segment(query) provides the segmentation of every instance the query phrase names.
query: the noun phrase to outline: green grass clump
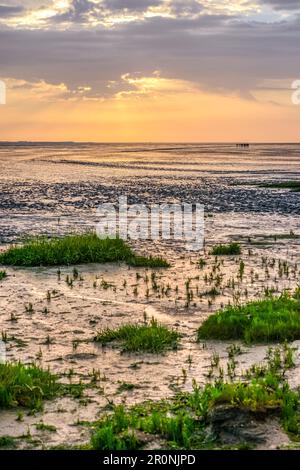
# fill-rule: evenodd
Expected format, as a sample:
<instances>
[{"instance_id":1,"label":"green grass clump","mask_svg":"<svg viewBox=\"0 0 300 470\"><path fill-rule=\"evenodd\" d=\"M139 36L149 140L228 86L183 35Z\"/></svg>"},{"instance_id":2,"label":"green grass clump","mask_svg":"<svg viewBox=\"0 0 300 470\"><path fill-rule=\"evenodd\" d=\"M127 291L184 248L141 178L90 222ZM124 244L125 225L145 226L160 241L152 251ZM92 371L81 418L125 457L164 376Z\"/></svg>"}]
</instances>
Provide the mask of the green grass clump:
<instances>
[{"instance_id":1,"label":"green grass clump","mask_svg":"<svg viewBox=\"0 0 300 470\"><path fill-rule=\"evenodd\" d=\"M20 363L8 363L4 364L0 364L0 408L7 408L19 406L23 406L32 409L41 409L43 400L53 398L56 394L58 390L58 385L56 380L56 376L52 375L49 371L42 369L35 365L29 365L27 366Z\"/></svg>"},{"instance_id":2,"label":"green grass clump","mask_svg":"<svg viewBox=\"0 0 300 470\"><path fill-rule=\"evenodd\" d=\"M261 300L250 302L244 305L238 306L229 306L224 309L219 311L212 315L202 324L198 330L198 340L205 339L232 340L241 339L247 343L262 342L292 341L300 338L300 304L299 299L291 298L287 294L283 294L279 298L271 297Z\"/></svg>"},{"instance_id":3,"label":"green grass clump","mask_svg":"<svg viewBox=\"0 0 300 470\"><path fill-rule=\"evenodd\" d=\"M138 352L161 353L168 349L177 349L180 334L174 330L171 330L164 326L159 324L156 320L152 319L150 323L146 324L127 324L116 329L104 329L98 333L94 340L104 345L114 342L120 342L123 350L129 352Z\"/></svg>"},{"instance_id":4,"label":"green grass clump","mask_svg":"<svg viewBox=\"0 0 300 470\"><path fill-rule=\"evenodd\" d=\"M118 386L117 392L120 393L127 391L131 391L135 389L136 387L136 385L131 383L123 382L122 382L119 387Z\"/></svg>"},{"instance_id":5,"label":"green grass clump","mask_svg":"<svg viewBox=\"0 0 300 470\"><path fill-rule=\"evenodd\" d=\"M11 448L15 448L16 446L15 438L8 436L0 436L0 448L5 448L7 447Z\"/></svg>"},{"instance_id":6,"label":"green grass clump","mask_svg":"<svg viewBox=\"0 0 300 470\"><path fill-rule=\"evenodd\" d=\"M221 294L219 290L218 290L215 286L210 289L206 291L201 295L205 296L209 296L213 297L217 296Z\"/></svg>"},{"instance_id":7,"label":"green grass clump","mask_svg":"<svg viewBox=\"0 0 300 470\"><path fill-rule=\"evenodd\" d=\"M285 181L281 182L267 183L260 186L267 188L282 189L289 189L294 192L299 192L300 190L300 181L297 181L294 180L290 181Z\"/></svg>"},{"instance_id":8,"label":"green grass clump","mask_svg":"<svg viewBox=\"0 0 300 470\"><path fill-rule=\"evenodd\" d=\"M223 255L239 255L241 252L241 247L239 243L232 243L228 244L223 244L217 245L213 247L210 253L212 255L218 256Z\"/></svg>"},{"instance_id":9,"label":"green grass clump","mask_svg":"<svg viewBox=\"0 0 300 470\"><path fill-rule=\"evenodd\" d=\"M130 266L137 267L161 268L166 268L170 267L170 265L167 261L160 257L155 257L149 256L151 257L136 256L136 255L128 259L127 262Z\"/></svg>"},{"instance_id":10,"label":"green grass clump","mask_svg":"<svg viewBox=\"0 0 300 470\"><path fill-rule=\"evenodd\" d=\"M56 427L53 425L46 424L42 422L36 424L36 429L41 431L56 432Z\"/></svg>"},{"instance_id":11,"label":"green grass clump","mask_svg":"<svg viewBox=\"0 0 300 470\"><path fill-rule=\"evenodd\" d=\"M287 345L282 347L269 350L267 363L262 366L254 365L251 370L247 371L247 381L240 380L235 383L219 380L200 389L194 380L193 391L180 393L172 399L155 402L150 401L133 407L127 411L123 405L115 406L111 414L106 415L94 425L94 432L91 439L91 448L99 450L132 450L140 448L156 436L165 441L166 448L177 449L191 449L212 448L221 444L208 439L209 413L213 408L219 405L229 405L235 408L248 410L254 413L267 413L275 409L279 412L283 429L297 437L300 430L298 415L300 399L299 392L290 389L285 377L285 372L295 364L290 359L293 350ZM142 436L141 432L145 435L144 444Z\"/></svg>"},{"instance_id":12,"label":"green grass clump","mask_svg":"<svg viewBox=\"0 0 300 470\"><path fill-rule=\"evenodd\" d=\"M91 448L97 450L126 450L128 449L133 450L140 447L140 443L134 432L129 429L130 420L123 406L119 406L114 409L114 414L112 418L104 419L102 423L98 427L91 439Z\"/></svg>"},{"instance_id":13,"label":"green grass clump","mask_svg":"<svg viewBox=\"0 0 300 470\"><path fill-rule=\"evenodd\" d=\"M55 266L88 263L101 263L123 261L134 266L159 267L168 267L169 265L166 261L160 258L147 258L136 256L129 246L121 238L100 238L94 233L87 233L87 234L67 236L63 238L57 238L49 239L42 237L27 241L23 246L12 246L6 251L0 254L0 264L31 267L42 266Z\"/></svg>"},{"instance_id":14,"label":"green grass clump","mask_svg":"<svg viewBox=\"0 0 300 470\"><path fill-rule=\"evenodd\" d=\"M293 293L293 298L298 299L296 300L300 300L300 286L296 286L298 287L295 289L294 295Z\"/></svg>"},{"instance_id":15,"label":"green grass clump","mask_svg":"<svg viewBox=\"0 0 300 470\"><path fill-rule=\"evenodd\" d=\"M7 275L6 271L0 271L0 281L6 278L7 276Z\"/></svg>"}]
</instances>

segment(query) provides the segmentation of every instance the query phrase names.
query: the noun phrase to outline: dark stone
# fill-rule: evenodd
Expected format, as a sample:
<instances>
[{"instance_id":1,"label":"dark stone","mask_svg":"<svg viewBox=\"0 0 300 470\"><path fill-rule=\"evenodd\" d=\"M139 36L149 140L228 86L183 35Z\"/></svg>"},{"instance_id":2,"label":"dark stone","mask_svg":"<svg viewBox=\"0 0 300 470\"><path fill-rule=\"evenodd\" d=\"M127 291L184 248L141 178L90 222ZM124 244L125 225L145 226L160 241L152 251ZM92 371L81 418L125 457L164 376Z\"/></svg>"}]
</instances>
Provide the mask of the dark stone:
<instances>
[{"instance_id":1,"label":"dark stone","mask_svg":"<svg viewBox=\"0 0 300 470\"><path fill-rule=\"evenodd\" d=\"M225 445L232 445L242 443L247 443L260 444L266 442L268 435L269 420L270 416L274 417L278 414L278 410L270 410L262 412L255 412L229 405L221 405L213 408L208 415L208 421L209 425L208 432L210 436Z\"/></svg>"}]
</instances>

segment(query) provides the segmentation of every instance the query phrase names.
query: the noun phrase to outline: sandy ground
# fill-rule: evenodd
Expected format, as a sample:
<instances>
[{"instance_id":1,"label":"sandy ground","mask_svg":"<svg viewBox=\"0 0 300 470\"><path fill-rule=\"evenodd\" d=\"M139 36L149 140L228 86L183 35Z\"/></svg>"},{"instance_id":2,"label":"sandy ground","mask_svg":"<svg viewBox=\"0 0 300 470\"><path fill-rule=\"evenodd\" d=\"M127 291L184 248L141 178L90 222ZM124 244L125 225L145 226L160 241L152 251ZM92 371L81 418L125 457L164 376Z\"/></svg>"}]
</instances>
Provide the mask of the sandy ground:
<instances>
[{"instance_id":1,"label":"sandy ground","mask_svg":"<svg viewBox=\"0 0 300 470\"><path fill-rule=\"evenodd\" d=\"M299 283L299 239L268 241L268 249L242 240L245 272L243 280L238 280L239 257L223 257L217 270L214 257L201 253L207 264L201 270L198 265L199 254L175 256L172 249L161 245L153 250L153 255L159 248L172 263L172 268L155 270L129 268L123 264L93 265L77 266L79 277L70 288L66 281L66 275L72 276L73 267L61 268L60 280L56 268L23 269L11 268L7 270L8 276L1 284L1 303L0 330L7 334L7 359L28 362L34 361L58 374L63 382L91 382L94 370L100 371L100 378L94 386L86 388L82 399L61 398L45 403L44 411L33 416L25 414L22 422L16 420L18 414L17 410L1 411L1 435L26 436L18 441L21 447L49 447L60 444L81 443L88 440L89 433L86 427L79 425L79 421L93 421L101 416L109 402L132 404L151 399L156 400L171 396L178 390L191 390L193 378L200 384L205 384L212 354L219 353L225 372L228 358L226 349L230 343L222 342L196 343L196 329L207 316L229 302L241 302L262 296L266 287L281 291L285 289L292 291ZM162 355L140 354L122 354L119 348L102 347L91 340L101 328L118 326L128 322L142 322L153 317L161 323L177 329L182 335L179 350ZM266 345L249 346L241 345L243 354L237 357L239 375L252 364L263 361L266 354ZM214 297L203 295L215 283L209 281L211 275L219 278L221 295ZM293 388L300 385L300 363L297 352L297 367L290 372L289 379ZM38 431L34 426L41 421L56 426L56 432ZM278 266L279 261L288 260L289 274L280 277ZM189 278L193 298L190 305L186 304L186 282ZM123 382L135 384L134 390L120 392L118 389ZM273 433L269 448L277 445L278 433ZM151 276L154 271L157 287L153 288ZM33 308L32 314L25 311L29 303ZM144 247L139 245L140 253L144 251L148 245L144 242ZM233 289L229 284L234 277L236 285ZM51 292L51 300L47 299L47 292Z\"/></svg>"}]
</instances>

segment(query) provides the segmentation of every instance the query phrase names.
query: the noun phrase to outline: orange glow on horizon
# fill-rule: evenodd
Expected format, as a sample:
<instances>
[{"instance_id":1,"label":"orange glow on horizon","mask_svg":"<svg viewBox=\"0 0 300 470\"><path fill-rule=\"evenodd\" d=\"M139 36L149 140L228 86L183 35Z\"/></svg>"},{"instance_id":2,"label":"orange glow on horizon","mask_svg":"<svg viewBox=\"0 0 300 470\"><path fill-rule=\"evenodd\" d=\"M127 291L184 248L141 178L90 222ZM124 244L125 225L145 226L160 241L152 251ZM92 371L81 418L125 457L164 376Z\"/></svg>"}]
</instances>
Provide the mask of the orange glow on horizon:
<instances>
[{"instance_id":1,"label":"orange glow on horizon","mask_svg":"<svg viewBox=\"0 0 300 470\"><path fill-rule=\"evenodd\" d=\"M108 98L98 98L88 95L91 89L83 87L72 93L64 84L52 85L42 81L29 84L23 81L8 79L7 105L0 107L2 118L2 140L63 141L119 142L181 142L221 141L228 142L241 140L252 141L278 141L278 135L281 141L297 141L299 133L300 107L291 105L288 93L281 104L272 102L260 92L257 99L249 100L237 95L225 95L204 91L191 83L174 79L163 78L156 72L150 77L132 77L127 74L121 78L133 87L128 91L119 91Z\"/></svg>"}]
</instances>

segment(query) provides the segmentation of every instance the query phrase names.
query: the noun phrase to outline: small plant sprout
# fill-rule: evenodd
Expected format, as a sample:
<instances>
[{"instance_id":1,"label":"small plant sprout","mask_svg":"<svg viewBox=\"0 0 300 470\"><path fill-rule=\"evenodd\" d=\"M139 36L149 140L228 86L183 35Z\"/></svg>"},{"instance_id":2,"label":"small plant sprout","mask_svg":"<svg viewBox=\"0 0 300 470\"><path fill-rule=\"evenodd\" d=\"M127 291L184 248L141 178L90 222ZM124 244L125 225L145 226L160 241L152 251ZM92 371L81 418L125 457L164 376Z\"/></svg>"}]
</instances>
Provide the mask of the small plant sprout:
<instances>
[{"instance_id":1,"label":"small plant sprout","mask_svg":"<svg viewBox=\"0 0 300 470\"><path fill-rule=\"evenodd\" d=\"M94 367L91 373L91 381L92 383L96 383L100 381L101 379L101 373L99 369L94 369Z\"/></svg>"},{"instance_id":2,"label":"small plant sprout","mask_svg":"<svg viewBox=\"0 0 300 470\"><path fill-rule=\"evenodd\" d=\"M24 420L24 412L22 411L18 411L16 421L21 422L25 421Z\"/></svg>"},{"instance_id":3,"label":"small plant sprout","mask_svg":"<svg viewBox=\"0 0 300 470\"><path fill-rule=\"evenodd\" d=\"M186 362L190 365L189 366L190 368L193 362L193 359L191 354L189 354Z\"/></svg>"},{"instance_id":4,"label":"small plant sprout","mask_svg":"<svg viewBox=\"0 0 300 470\"><path fill-rule=\"evenodd\" d=\"M39 350L37 354L36 355L36 359L39 361L42 359L43 355L41 348L39 348Z\"/></svg>"},{"instance_id":5,"label":"small plant sprout","mask_svg":"<svg viewBox=\"0 0 300 470\"><path fill-rule=\"evenodd\" d=\"M7 276L7 275L6 271L2 271L4 270L0 271L0 281L4 280Z\"/></svg>"},{"instance_id":6,"label":"small plant sprout","mask_svg":"<svg viewBox=\"0 0 300 470\"><path fill-rule=\"evenodd\" d=\"M220 361L220 357L218 353L217 352L213 352L213 354L211 358L211 366L212 368L220 366L219 365Z\"/></svg>"},{"instance_id":7,"label":"small plant sprout","mask_svg":"<svg viewBox=\"0 0 300 470\"><path fill-rule=\"evenodd\" d=\"M45 345L49 345L53 344L54 340L48 335L47 336L44 343Z\"/></svg>"},{"instance_id":8,"label":"small plant sprout","mask_svg":"<svg viewBox=\"0 0 300 470\"><path fill-rule=\"evenodd\" d=\"M242 354L242 351L240 346L236 344L232 344L228 346L226 350L227 350L228 355L229 359L233 359L236 356Z\"/></svg>"},{"instance_id":9,"label":"small plant sprout","mask_svg":"<svg viewBox=\"0 0 300 470\"><path fill-rule=\"evenodd\" d=\"M242 281L244 274L245 268L245 264L243 260L241 260L239 266L239 277Z\"/></svg>"},{"instance_id":10,"label":"small plant sprout","mask_svg":"<svg viewBox=\"0 0 300 470\"><path fill-rule=\"evenodd\" d=\"M11 311L10 317L10 321L13 322L17 322L18 320L16 315L12 312Z\"/></svg>"},{"instance_id":11,"label":"small plant sprout","mask_svg":"<svg viewBox=\"0 0 300 470\"><path fill-rule=\"evenodd\" d=\"M27 303L29 304L25 305L25 309L26 313L32 314L34 313L33 304L31 303Z\"/></svg>"},{"instance_id":12,"label":"small plant sprout","mask_svg":"<svg viewBox=\"0 0 300 470\"><path fill-rule=\"evenodd\" d=\"M198 262L199 268L201 269L205 268L203 267L208 263L202 258L200 258Z\"/></svg>"},{"instance_id":13,"label":"small plant sprout","mask_svg":"<svg viewBox=\"0 0 300 470\"><path fill-rule=\"evenodd\" d=\"M6 343L8 342L8 335L6 331L2 330L1 335L2 340L5 344Z\"/></svg>"},{"instance_id":14,"label":"small plant sprout","mask_svg":"<svg viewBox=\"0 0 300 470\"><path fill-rule=\"evenodd\" d=\"M74 280L78 279L79 275L78 269L74 267L73 270L73 278Z\"/></svg>"}]
</instances>

